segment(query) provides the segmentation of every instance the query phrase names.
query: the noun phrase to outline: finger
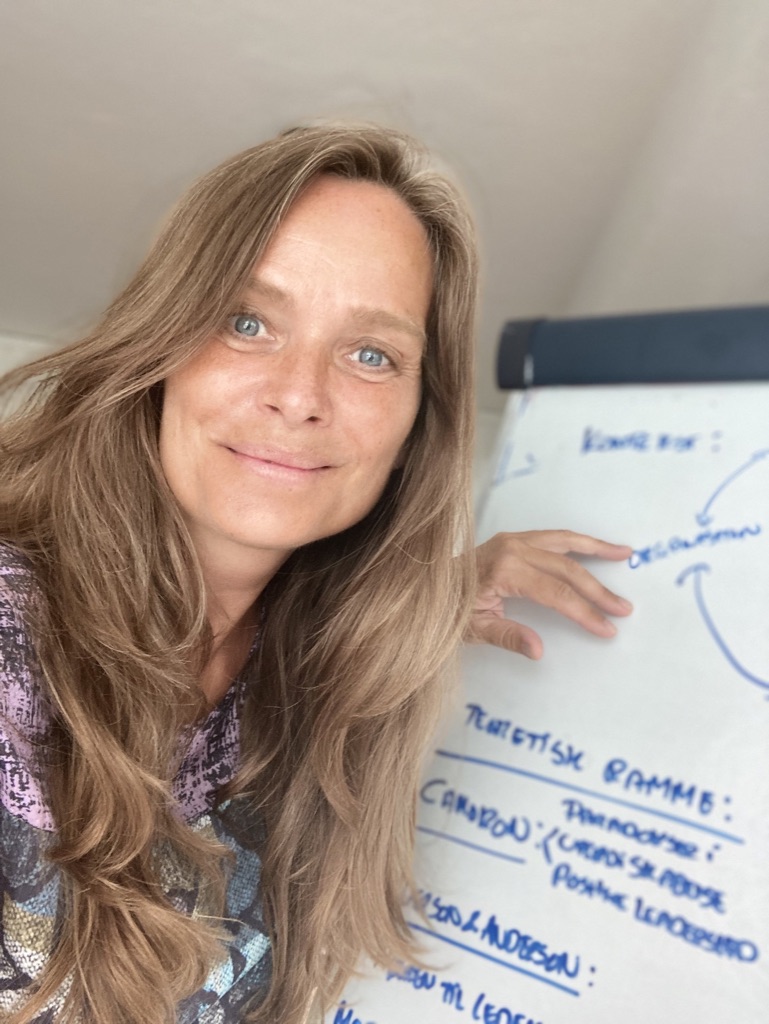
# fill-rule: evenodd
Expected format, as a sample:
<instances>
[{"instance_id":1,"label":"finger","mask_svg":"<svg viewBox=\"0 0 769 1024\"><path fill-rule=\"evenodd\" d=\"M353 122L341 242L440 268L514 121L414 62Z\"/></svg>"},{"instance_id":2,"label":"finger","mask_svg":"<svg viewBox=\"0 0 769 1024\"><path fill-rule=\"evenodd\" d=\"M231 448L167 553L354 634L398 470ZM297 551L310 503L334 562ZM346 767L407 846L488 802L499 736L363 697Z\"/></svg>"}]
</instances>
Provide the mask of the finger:
<instances>
[{"instance_id":1,"label":"finger","mask_svg":"<svg viewBox=\"0 0 769 1024\"><path fill-rule=\"evenodd\" d=\"M549 530L545 531L531 531L517 535L533 546L559 554L577 553L586 556L597 557L609 560L618 561L629 558L633 550L631 546L612 543L592 536L567 530Z\"/></svg>"},{"instance_id":2,"label":"finger","mask_svg":"<svg viewBox=\"0 0 769 1024\"><path fill-rule=\"evenodd\" d=\"M612 611L599 606L595 590L588 586L589 596L584 596L575 586L575 574L571 570L566 578L562 578L555 572L541 572L529 568L518 580L517 594L562 614L595 635L606 637L614 636L617 631L615 625L602 614L603 610ZM597 588L602 586L595 581Z\"/></svg>"},{"instance_id":3,"label":"finger","mask_svg":"<svg viewBox=\"0 0 769 1024\"><path fill-rule=\"evenodd\" d=\"M519 653L533 660L539 660L543 653L543 645L540 637L534 630L513 620L494 615L474 615L471 624L472 640L493 645L515 653Z\"/></svg>"},{"instance_id":4,"label":"finger","mask_svg":"<svg viewBox=\"0 0 769 1024\"><path fill-rule=\"evenodd\" d=\"M612 615L626 616L632 612L632 604L624 598L618 595L603 584L584 566L570 558L543 552L539 559L539 569L569 585L582 597L596 605L600 610Z\"/></svg>"},{"instance_id":5,"label":"finger","mask_svg":"<svg viewBox=\"0 0 769 1024\"><path fill-rule=\"evenodd\" d=\"M624 616L630 614L632 606L628 601L605 586L581 564L570 557L527 544L525 558L516 555L497 562L495 576L488 580L488 585L500 596L518 596L543 603L540 599L540 592L549 577L567 584L579 595L589 601L608 614Z\"/></svg>"}]
</instances>

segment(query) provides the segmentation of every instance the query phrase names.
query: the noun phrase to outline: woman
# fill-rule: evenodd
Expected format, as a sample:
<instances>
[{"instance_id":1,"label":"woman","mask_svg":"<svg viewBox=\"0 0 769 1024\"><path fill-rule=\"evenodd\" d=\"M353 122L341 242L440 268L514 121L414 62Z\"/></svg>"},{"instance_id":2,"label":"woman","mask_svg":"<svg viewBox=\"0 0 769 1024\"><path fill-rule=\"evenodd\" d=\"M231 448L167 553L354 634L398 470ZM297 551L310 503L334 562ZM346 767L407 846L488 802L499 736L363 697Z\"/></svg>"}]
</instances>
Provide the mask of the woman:
<instances>
[{"instance_id":1,"label":"woman","mask_svg":"<svg viewBox=\"0 0 769 1024\"><path fill-rule=\"evenodd\" d=\"M2 675L3 968L0 1005L8 1021L233 1022L247 1019L296 1024L332 1001L363 950L381 963L415 952L400 906L409 887L415 789L421 756L440 707L448 667L468 624L476 577L471 543L468 476L472 413L472 336L476 266L470 219L453 186L429 170L411 140L382 129L325 126L293 131L234 158L199 181L177 207L138 273L85 341L9 375L6 386L35 382L35 391L2 427L0 671ZM502 595L530 593L600 634L614 631L602 613L627 609L562 552L627 557L628 550L576 535L501 537L483 548L473 635L538 656L542 648L533 632L501 618Z\"/></svg>"}]
</instances>

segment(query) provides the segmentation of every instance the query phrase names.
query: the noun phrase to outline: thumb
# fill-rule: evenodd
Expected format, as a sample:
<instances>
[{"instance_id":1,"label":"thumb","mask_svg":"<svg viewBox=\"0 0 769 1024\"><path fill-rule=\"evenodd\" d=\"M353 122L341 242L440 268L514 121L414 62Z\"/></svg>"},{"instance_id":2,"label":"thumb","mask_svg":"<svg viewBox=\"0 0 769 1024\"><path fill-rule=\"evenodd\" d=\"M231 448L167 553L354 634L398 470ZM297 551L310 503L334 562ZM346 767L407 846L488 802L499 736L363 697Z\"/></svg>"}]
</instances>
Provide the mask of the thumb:
<instances>
[{"instance_id":1,"label":"thumb","mask_svg":"<svg viewBox=\"0 0 769 1024\"><path fill-rule=\"evenodd\" d=\"M534 630L513 620L494 615L475 615L471 622L472 639L478 642L486 643L512 652L521 654L533 660L538 660L542 657L543 649L541 638Z\"/></svg>"}]
</instances>

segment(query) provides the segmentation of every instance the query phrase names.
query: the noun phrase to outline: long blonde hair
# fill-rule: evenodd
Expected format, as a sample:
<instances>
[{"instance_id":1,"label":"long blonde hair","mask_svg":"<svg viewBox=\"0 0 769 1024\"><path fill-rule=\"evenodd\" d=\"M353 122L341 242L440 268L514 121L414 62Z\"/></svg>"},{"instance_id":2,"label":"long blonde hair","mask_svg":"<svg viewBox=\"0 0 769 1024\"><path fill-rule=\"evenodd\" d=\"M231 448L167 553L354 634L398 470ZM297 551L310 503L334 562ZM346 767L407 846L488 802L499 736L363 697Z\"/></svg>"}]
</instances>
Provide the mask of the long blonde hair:
<instances>
[{"instance_id":1,"label":"long blonde hair","mask_svg":"<svg viewBox=\"0 0 769 1024\"><path fill-rule=\"evenodd\" d=\"M170 1024L177 1001L201 986L219 947L216 926L184 917L165 900L158 886L156 851L168 850L210 888L212 907L222 907L224 848L183 825L173 813L170 786L178 733L202 711L197 676L210 650L203 580L187 531L160 468L157 442L163 380L221 329L261 254L294 200L319 173L375 181L395 190L426 228L434 259L434 294L428 318L422 401L404 456L373 511L350 531L297 550L267 587L265 623L241 720L241 760L237 776L221 795L227 809L245 800L264 820L267 839L260 845L264 911L272 942L273 980L266 999L249 1020L300 1023L315 992L318 1007L331 1004L364 950L380 964L415 955L401 905L410 888L415 798L421 760L445 692L447 672L464 629L473 581L468 497L473 405L473 332L477 269L472 228L462 199L411 139L389 129L334 124L295 129L229 160L197 182L176 208L138 272L85 340L6 376L5 388L36 383L31 397L0 426L0 535L28 554L44 599L34 635L55 718L45 756L58 841L50 855L61 868L67 910L41 985L14 1022L27 1023L65 982L70 985L64 1019Z\"/></svg>"}]
</instances>

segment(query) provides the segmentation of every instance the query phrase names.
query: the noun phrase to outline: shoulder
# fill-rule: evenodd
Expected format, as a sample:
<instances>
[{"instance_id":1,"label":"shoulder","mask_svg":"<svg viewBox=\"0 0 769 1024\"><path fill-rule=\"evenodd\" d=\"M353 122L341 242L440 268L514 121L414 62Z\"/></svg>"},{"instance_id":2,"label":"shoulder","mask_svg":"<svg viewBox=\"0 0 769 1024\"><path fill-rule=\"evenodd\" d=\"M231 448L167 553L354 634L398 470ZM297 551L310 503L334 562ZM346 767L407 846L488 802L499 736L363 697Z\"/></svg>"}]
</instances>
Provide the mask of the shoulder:
<instances>
[{"instance_id":1,"label":"shoulder","mask_svg":"<svg viewBox=\"0 0 769 1024\"><path fill-rule=\"evenodd\" d=\"M50 722L50 714L44 697L42 679L29 626L29 613L32 605L40 596L29 561L22 553L4 543L0 543L0 800L7 811L39 827L50 828L50 814L47 809L35 767L35 748L44 738Z\"/></svg>"}]
</instances>

